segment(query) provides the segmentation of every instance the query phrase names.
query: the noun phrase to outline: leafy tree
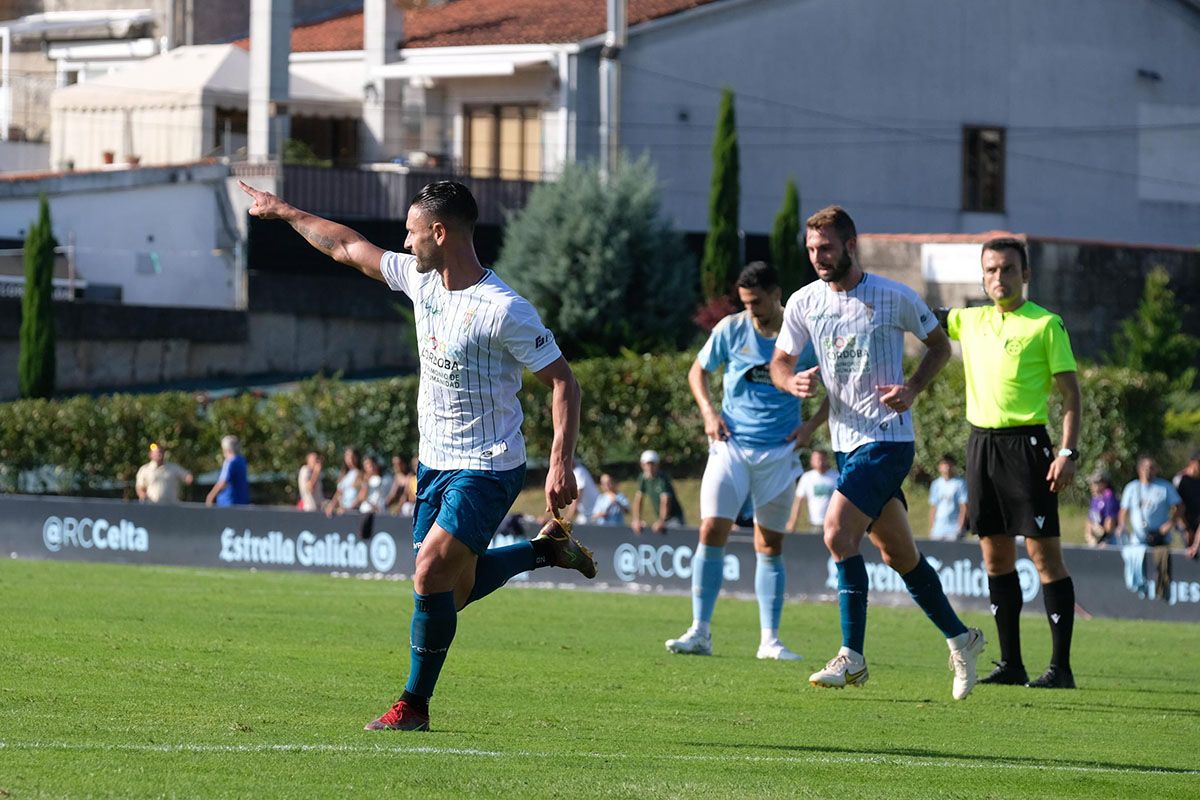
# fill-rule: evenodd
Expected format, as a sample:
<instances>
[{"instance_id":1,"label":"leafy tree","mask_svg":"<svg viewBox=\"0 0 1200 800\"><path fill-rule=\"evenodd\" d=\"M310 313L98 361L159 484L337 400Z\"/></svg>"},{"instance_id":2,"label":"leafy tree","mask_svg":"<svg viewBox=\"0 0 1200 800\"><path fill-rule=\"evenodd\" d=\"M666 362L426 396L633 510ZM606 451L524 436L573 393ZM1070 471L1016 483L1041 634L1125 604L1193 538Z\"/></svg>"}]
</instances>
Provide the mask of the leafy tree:
<instances>
[{"instance_id":1,"label":"leafy tree","mask_svg":"<svg viewBox=\"0 0 1200 800\"><path fill-rule=\"evenodd\" d=\"M1184 333L1182 323L1187 310L1179 304L1170 285L1170 274L1161 266L1156 266L1146 277L1142 298L1134 314L1121 322L1113 339L1112 363L1142 372L1160 372L1170 377L1184 388L1190 388L1195 376L1194 362L1200 351L1200 338Z\"/></svg>"},{"instance_id":2,"label":"leafy tree","mask_svg":"<svg viewBox=\"0 0 1200 800\"><path fill-rule=\"evenodd\" d=\"M704 297L709 300L728 293L731 277L739 270L740 252L738 229L740 193L739 156L733 90L725 86L722 91L712 151L713 165L709 203L709 222L701 266L701 281Z\"/></svg>"},{"instance_id":3,"label":"leafy tree","mask_svg":"<svg viewBox=\"0 0 1200 800\"><path fill-rule=\"evenodd\" d=\"M54 394L56 362L54 318L52 300L52 280L56 242L53 237L48 200L44 194L39 197L38 219L30 226L24 244L25 279L22 302L22 318L19 335L19 392L22 398L46 398Z\"/></svg>"},{"instance_id":4,"label":"leafy tree","mask_svg":"<svg viewBox=\"0 0 1200 800\"><path fill-rule=\"evenodd\" d=\"M642 352L679 348L695 334L689 319L696 301L695 265L680 236L662 215L656 172L646 159L621 162L604 183L594 165L567 165L557 181L536 186L525 208L509 220L495 270L515 289L532 302L568 357L614 354L627 350Z\"/></svg>"},{"instance_id":5,"label":"leafy tree","mask_svg":"<svg viewBox=\"0 0 1200 800\"><path fill-rule=\"evenodd\" d=\"M772 264L778 272L784 301L796 290L815 279L816 275L800 242L801 231L799 193L794 179L788 178L783 202L774 220L769 242Z\"/></svg>"}]
</instances>

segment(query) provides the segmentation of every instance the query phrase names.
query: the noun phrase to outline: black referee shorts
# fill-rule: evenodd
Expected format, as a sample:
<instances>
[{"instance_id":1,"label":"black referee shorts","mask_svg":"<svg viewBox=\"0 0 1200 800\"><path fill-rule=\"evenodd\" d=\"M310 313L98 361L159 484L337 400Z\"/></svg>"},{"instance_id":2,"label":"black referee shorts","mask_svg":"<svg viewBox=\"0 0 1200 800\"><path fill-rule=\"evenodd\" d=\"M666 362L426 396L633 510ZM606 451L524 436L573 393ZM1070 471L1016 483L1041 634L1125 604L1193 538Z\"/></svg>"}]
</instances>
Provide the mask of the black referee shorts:
<instances>
[{"instance_id":1,"label":"black referee shorts","mask_svg":"<svg viewBox=\"0 0 1200 800\"><path fill-rule=\"evenodd\" d=\"M999 429L971 428L967 446L966 478L968 490L968 513L971 529L979 536L1006 535L1040 538L1060 536L1057 495L1051 491L1046 476L1054 457L1053 445L1044 426L1034 425Z\"/></svg>"}]
</instances>

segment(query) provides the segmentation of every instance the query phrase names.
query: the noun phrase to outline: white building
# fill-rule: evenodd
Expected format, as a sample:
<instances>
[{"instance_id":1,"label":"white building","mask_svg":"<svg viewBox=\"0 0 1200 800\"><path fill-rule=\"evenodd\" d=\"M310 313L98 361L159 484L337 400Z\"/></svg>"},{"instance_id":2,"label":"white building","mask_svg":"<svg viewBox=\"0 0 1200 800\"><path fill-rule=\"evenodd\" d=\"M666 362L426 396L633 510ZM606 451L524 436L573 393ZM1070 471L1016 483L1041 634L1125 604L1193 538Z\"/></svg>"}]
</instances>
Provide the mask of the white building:
<instances>
[{"instance_id":1,"label":"white building","mask_svg":"<svg viewBox=\"0 0 1200 800\"><path fill-rule=\"evenodd\" d=\"M767 232L789 175L798 179L805 211L836 201L850 209L865 231L973 232L1001 228L1034 234L1136 242L1196 244L1200 218L1200 4L1193 0L889 0L629 0L629 38L622 62L621 146L631 154L650 153L664 182L666 206L685 230L705 229L712 132L721 86L736 92L742 172L742 228ZM598 156L598 64L606 18L601 0L562 0L552 6L538 0L458 0L406 13L399 57L380 71L405 82L405 149L450 160L476 175L531 177L553 174L561 162ZM294 30L293 62L362 59L362 16L353 14Z\"/></svg>"}]
</instances>

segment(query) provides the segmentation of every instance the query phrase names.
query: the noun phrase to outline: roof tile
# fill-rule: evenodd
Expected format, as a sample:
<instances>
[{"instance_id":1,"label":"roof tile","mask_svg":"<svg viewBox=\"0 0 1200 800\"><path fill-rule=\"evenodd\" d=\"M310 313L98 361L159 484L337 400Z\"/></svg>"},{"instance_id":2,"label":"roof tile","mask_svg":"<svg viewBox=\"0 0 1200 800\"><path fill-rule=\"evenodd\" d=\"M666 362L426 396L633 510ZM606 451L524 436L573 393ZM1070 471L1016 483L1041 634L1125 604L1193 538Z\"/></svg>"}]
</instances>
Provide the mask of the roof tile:
<instances>
[{"instance_id":1,"label":"roof tile","mask_svg":"<svg viewBox=\"0 0 1200 800\"><path fill-rule=\"evenodd\" d=\"M574 42L604 33L607 25L605 4L597 0L453 0L446 5L405 11L403 47L416 48L520 44L544 44ZM362 48L363 13L358 11L314 23L296 26L292 34L292 52L358 50ZM721 0L629 0L628 21L630 26L716 2ZM235 43L249 49L249 39L242 39Z\"/></svg>"}]
</instances>

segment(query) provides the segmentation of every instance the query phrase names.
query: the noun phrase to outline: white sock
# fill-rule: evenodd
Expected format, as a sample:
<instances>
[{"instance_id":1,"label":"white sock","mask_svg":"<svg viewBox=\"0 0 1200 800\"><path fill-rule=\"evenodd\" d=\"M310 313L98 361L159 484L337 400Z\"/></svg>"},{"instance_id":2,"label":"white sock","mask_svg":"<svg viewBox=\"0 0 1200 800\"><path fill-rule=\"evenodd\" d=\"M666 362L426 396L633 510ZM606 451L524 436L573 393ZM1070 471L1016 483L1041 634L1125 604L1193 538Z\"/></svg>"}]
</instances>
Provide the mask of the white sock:
<instances>
[{"instance_id":1,"label":"white sock","mask_svg":"<svg viewBox=\"0 0 1200 800\"><path fill-rule=\"evenodd\" d=\"M766 628L762 628L761 631L760 644L764 645L775 642L778 638L778 629Z\"/></svg>"},{"instance_id":2,"label":"white sock","mask_svg":"<svg viewBox=\"0 0 1200 800\"><path fill-rule=\"evenodd\" d=\"M691 628L703 636L711 636L710 627L710 623L697 620L694 620L692 624Z\"/></svg>"},{"instance_id":3,"label":"white sock","mask_svg":"<svg viewBox=\"0 0 1200 800\"><path fill-rule=\"evenodd\" d=\"M969 630L961 634L947 639L949 647L954 650L962 649L968 642L970 638L971 633Z\"/></svg>"}]
</instances>

